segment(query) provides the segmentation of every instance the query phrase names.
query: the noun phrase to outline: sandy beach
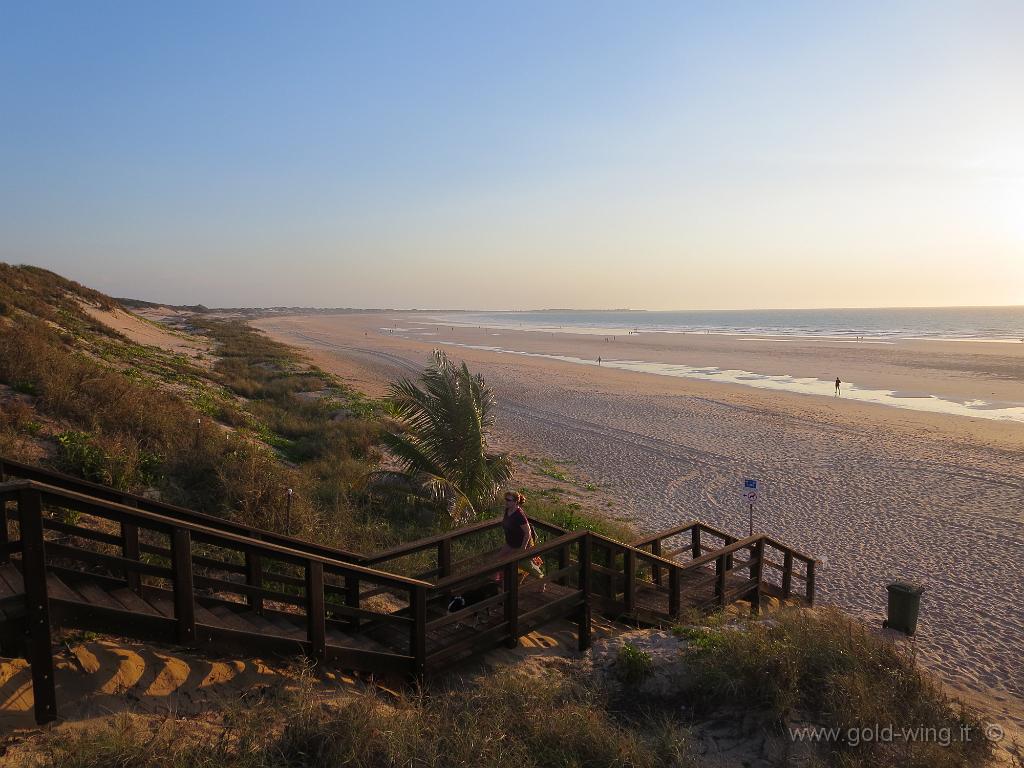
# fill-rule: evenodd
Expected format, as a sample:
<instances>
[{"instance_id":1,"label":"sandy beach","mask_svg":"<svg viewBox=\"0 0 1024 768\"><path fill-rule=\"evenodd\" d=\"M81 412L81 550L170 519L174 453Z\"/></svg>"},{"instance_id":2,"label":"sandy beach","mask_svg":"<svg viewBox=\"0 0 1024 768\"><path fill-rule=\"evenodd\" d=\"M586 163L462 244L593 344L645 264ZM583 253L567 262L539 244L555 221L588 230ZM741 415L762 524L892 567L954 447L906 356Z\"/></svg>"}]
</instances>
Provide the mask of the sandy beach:
<instances>
[{"instance_id":1,"label":"sandy beach","mask_svg":"<svg viewBox=\"0 0 1024 768\"><path fill-rule=\"evenodd\" d=\"M918 635L912 642L918 657L959 693L984 699L1014 729L1024 724L1024 617L1018 597L1024 580L1019 563L1024 540L1024 425L1013 420L949 415L833 397L828 383L837 376L859 387L1010 407L1024 400L1024 344L900 341L892 344L846 343L817 339L786 340L687 334L646 334L606 340L603 336L423 325L423 312L275 317L253 323L281 341L305 348L317 362L371 395L384 393L388 381L421 368L432 348L443 348L484 375L500 397L497 431L503 448L552 459L582 482L597 484L613 502L613 509L651 531L694 517L741 535L748 530L747 510L739 498L741 478L756 477L767 483L767 498L755 510L755 527L822 559L818 597L876 625L884 617L887 581L899 577L926 586ZM809 395L592 365L598 358L698 366L822 380L820 395ZM498 347L539 357L473 347Z\"/></svg>"}]
</instances>

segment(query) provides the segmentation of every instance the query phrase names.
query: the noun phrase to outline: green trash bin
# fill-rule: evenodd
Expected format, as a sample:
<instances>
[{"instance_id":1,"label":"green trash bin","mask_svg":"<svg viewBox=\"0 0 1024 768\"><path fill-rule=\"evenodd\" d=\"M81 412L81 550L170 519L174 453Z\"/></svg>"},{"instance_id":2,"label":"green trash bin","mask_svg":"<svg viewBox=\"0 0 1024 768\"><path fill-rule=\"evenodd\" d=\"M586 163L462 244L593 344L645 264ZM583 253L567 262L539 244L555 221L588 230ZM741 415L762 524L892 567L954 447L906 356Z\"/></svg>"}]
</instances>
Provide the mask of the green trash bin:
<instances>
[{"instance_id":1,"label":"green trash bin","mask_svg":"<svg viewBox=\"0 0 1024 768\"><path fill-rule=\"evenodd\" d=\"M921 595L925 589L921 586L904 582L894 582L887 585L888 597L888 617L883 623L883 627L890 628L901 631L911 637L915 634L919 612Z\"/></svg>"}]
</instances>

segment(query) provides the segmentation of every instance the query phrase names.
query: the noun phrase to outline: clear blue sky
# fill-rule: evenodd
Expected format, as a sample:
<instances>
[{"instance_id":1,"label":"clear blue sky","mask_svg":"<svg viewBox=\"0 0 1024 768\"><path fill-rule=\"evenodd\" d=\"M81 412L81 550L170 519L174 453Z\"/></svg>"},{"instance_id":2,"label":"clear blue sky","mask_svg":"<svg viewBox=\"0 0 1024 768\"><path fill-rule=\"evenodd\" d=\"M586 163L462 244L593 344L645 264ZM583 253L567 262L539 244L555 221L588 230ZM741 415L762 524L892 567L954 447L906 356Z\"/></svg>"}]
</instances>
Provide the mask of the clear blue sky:
<instances>
[{"instance_id":1,"label":"clear blue sky","mask_svg":"<svg viewBox=\"0 0 1024 768\"><path fill-rule=\"evenodd\" d=\"M589 307L655 308L1024 304L1024 2L929 2L483 3L2 3L0 15L0 260L44 265L112 294L176 303L484 308Z\"/></svg>"}]
</instances>

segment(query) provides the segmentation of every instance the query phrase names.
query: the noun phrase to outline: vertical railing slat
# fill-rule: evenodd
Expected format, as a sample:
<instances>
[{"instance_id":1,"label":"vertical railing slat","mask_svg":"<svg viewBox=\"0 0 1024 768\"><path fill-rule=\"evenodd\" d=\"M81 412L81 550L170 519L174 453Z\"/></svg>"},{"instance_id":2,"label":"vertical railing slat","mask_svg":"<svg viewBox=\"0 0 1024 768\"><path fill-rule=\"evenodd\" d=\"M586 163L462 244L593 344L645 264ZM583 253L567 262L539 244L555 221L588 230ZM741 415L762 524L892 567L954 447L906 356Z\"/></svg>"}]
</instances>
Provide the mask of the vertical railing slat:
<instances>
[{"instance_id":1,"label":"vertical railing slat","mask_svg":"<svg viewBox=\"0 0 1024 768\"><path fill-rule=\"evenodd\" d=\"M680 611L680 570L675 567L669 568L669 614L670 618L674 619L678 618Z\"/></svg>"},{"instance_id":2,"label":"vertical railing slat","mask_svg":"<svg viewBox=\"0 0 1024 768\"><path fill-rule=\"evenodd\" d=\"M784 559L782 581L782 596L784 600L791 596L792 588L793 560L793 553L787 549L784 554Z\"/></svg>"},{"instance_id":3,"label":"vertical railing slat","mask_svg":"<svg viewBox=\"0 0 1024 768\"><path fill-rule=\"evenodd\" d=\"M438 543L437 562L438 560L438 579L442 579L451 575L452 563L452 544L451 539L446 538Z\"/></svg>"},{"instance_id":4,"label":"vertical railing slat","mask_svg":"<svg viewBox=\"0 0 1024 768\"><path fill-rule=\"evenodd\" d=\"M578 581L582 599L582 604L579 611L578 628L578 647L581 652L586 650L590 647L591 639L591 588L592 545L590 533L584 533L579 540L579 574Z\"/></svg>"},{"instance_id":5,"label":"vertical railing slat","mask_svg":"<svg viewBox=\"0 0 1024 768\"><path fill-rule=\"evenodd\" d=\"M652 581L654 585L661 586L662 580L661 567L657 564L652 564ZM661 557L663 549L662 548L662 542L660 539L654 541L651 546L652 554L658 557Z\"/></svg>"},{"instance_id":6,"label":"vertical railing slat","mask_svg":"<svg viewBox=\"0 0 1024 768\"><path fill-rule=\"evenodd\" d=\"M410 588L409 598L413 621L410 628L410 655L412 659L412 678L417 682L422 682L425 676L426 668L426 588L419 585Z\"/></svg>"},{"instance_id":7,"label":"vertical railing slat","mask_svg":"<svg viewBox=\"0 0 1024 768\"><path fill-rule=\"evenodd\" d=\"M508 626L506 644L510 648L518 645L519 637L519 587L518 562L513 562L504 566L503 576L504 586L506 592L505 611L505 620Z\"/></svg>"},{"instance_id":8,"label":"vertical railing slat","mask_svg":"<svg viewBox=\"0 0 1024 768\"><path fill-rule=\"evenodd\" d=\"M43 532L41 495L38 490L27 489L20 492L18 498L19 525L22 547L22 566L25 591L26 613L28 625L28 656L31 667L35 716L37 723L41 724L53 721L56 717L56 699L49 615L49 607L46 578L45 547Z\"/></svg>"},{"instance_id":9,"label":"vertical railing slat","mask_svg":"<svg viewBox=\"0 0 1024 768\"><path fill-rule=\"evenodd\" d=\"M326 622L324 592L324 580L323 563L319 561L307 561L305 579L307 622L307 638L310 644L311 658L322 661L326 655Z\"/></svg>"},{"instance_id":10,"label":"vertical railing slat","mask_svg":"<svg viewBox=\"0 0 1024 768\"><path fill-rule=\"evenodd\" d=\"M262 556L250 548L245 551L246 582L248 586L263 590L263 577ZM250 593L246 598L248 604L251 610L258 614L263 614L263 598L261 594Z\"/></svg>"},{"instance_id":11,"label":"vertical railing slat","mask_svg":"<svg viewBox=\"0 0 1024 768\"><path fill-rule=\"evenodd\" d=\"M10 543L8 525L7 501L0 501L0 566L7 564L10 560L10 556L9 549Z\"/></svg>"},{"instance_id":12,"label":"vertical railing slat","mask_svg":"<svg viewBox=\"0 0 1024 768\"><path fill-rule=\"evenodd\" d=\"M724 607L726 603L726 584L727 572L731 558L727 555L722 555L716 558L716 574L717 576L715 589L718 600L720 606Z\"/></svg>"},{"instance_id":13,"label":"vertical railing slat","mask_svg":"<svg viewBox=\"0 0 1024 768\"><path fill-rule=\"evenodd\" d=\"M631 547L624 550L623 560L624 588L624 609L627 615L631 615L635 612L636 606L636 553Z\"/></svg>"},{"instance_id":14,"label":"vertical railing slat","mask_svg":"<svg viewBox=\"0 0 1024 768\"><path fill-rule=\"evenodd\" d=\"M121 545L122 557L132 560L139 561L141 557L138 526L134 523L122 522L120 526L121 530ZM141 574L137 571L125 570L125 575L128 588L137 594L142 594Z\"/></svg>"},{"instance_id":15,"label":"vertical railing slat","mask_svg":"<svg viewBox=\"0 0 1024 768\"><path fill-rule=\"evenodd\" d=\"M194 589L190 530L181 528L174 528L171 538L173 591L175 614L177 622L177 641L184 644L193 642L196 638Z\"/></svg>"},{"instance_id":16,"label":"vertical railing slat","mask_svg":"<svg viewBox=\"0 0 1024 768\"><path fill-rule=\"evenodd\" d=\"M360 579L355 574L345 574L345 587L346 591L345 602L348 607L358 609L361 607L360 590ZM351 616L349 620L349 625L353 631L358 631L360 624L360 616Z\"/></svg>"}]
</instances>

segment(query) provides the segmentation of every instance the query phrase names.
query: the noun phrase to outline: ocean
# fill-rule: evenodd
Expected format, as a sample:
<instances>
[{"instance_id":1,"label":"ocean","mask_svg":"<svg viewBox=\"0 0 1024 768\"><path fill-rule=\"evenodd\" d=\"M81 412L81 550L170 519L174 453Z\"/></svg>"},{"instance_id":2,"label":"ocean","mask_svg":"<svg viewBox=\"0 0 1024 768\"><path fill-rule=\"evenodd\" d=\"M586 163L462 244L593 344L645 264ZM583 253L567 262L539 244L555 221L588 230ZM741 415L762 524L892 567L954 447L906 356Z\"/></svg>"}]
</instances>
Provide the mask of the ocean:
<instances>
[{"instance_id":1,"label":"ocean","mask_svg":"<svg viewBox=\"0 0 1024 768\"><path fill-rule=\"evenodd\" d=\"M443 322L461 325L477 325L498 328L608 334L624 334L630 332L716 333L746 335L892 339L900 338L993 341L1024 340L1024 306L1008 307L758 310L643 311L625 310L595 311L562 310L501 312L472 312L444 315Z\"/></svg>"}]
</instances>

